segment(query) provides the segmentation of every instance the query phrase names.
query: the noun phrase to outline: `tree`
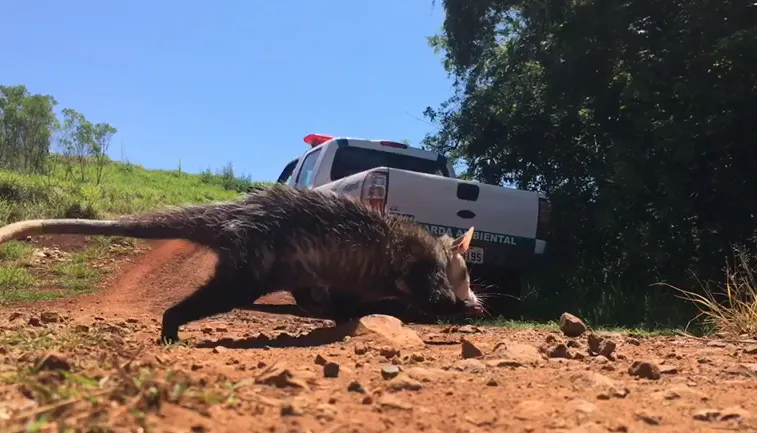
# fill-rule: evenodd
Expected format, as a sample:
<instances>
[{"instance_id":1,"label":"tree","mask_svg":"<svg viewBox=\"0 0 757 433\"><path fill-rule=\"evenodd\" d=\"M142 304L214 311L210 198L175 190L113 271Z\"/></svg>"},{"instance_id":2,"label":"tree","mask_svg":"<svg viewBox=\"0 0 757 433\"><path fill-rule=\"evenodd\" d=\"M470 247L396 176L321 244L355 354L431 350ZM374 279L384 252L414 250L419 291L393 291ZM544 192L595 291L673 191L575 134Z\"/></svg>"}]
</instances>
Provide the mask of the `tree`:
<instances>
[{"instance_id":1,"label":"tree","mask_svg":"<svg viewBox=\"0 0 757 433\"><path fill-rule=\"evenodd\" d=\"M443 54L445 68L455 79L455 94L438 108L425 110L426 117L439 125L439 132L426 136L425 145L465 160L472 177L492 184L514 183L517 187L546 192L552 202L553 226L550 272L541 279L539 296L552 298L561 309L571 308L598 319L629 323L670 319L673 295L648 288L651 283L664 281L681 286L692 285L691 275L720 279L722 261L734 243L750 242L755 235L757 203L748 199L757 186L757 149L754 145L753 113L757 112L757 71L751 66L757 57L757 8L748 2L699 0L605 2L597 0L578 2L519 0L443 0L446 16L442 33L429 39L431 47Z\"/></svg>"},{"instance_id":2,"label":"tree","mask_svg":"<svg viewBox=\"0 0 757 433\"><path fill-rule=\"evenodd\" d=\"M30 172L40 172L44 171L52 137L59 125L53 110L58 102L50 95L30 94L25 86L0 86L0 167L8 169Z\"/></svg>"},{"instance_id":3,"label":"tree","mask_svg":"<svg viewBox=\"0 0 757 433\"><path fill-rule=\"evenodd\" d=\"M77 164L80 170L79 178L82 182L86 180L86 165L90 156L95 162L95 175L97 184L101 183L104 167L107 162L107 153L112 137L117 133L117 129L107 123L92 124L84 115L73 109L67 108L62 110L63 125L53 111L58 102L50 95L31 94L24 85L8 86L0 86L0 168L4 169L37 173L54 171L54 167L49 164L59 160L48 158L52 143L56 137L69 174L73 176L73 161Z\"/></svg>"},{"instance_id":4,"label":"tree","mask_svg":"<svg viewBox=\"0 0 757 433\"><path fill-rule=\"evenodd\" d=\"M94 125L86 119L84 115L73 109L69 108L62 109L63 123L60 140L59 141L63 155L67 157L69 173L73 174L73 168L70 160L72 159L78 163L80 171L80 182L86 182L86 171L87 157L90 153L94 142L94 134L95 130Z\"/></svg>"},{"instance_id":5,"label":"tree","mask_svg":"<svg viewBox=\"0 0 757 433\"><path fill-rule=\"evenodd\" d=\"M89 154L95 159L96 165L96 184L100 184L104 167L108 159L106 153L110 145L112 137L117 133L117 129L109 124L105 123L98 123L93 126L92 131L92 139L90 146Z\"/></svg>"}]
</instances>

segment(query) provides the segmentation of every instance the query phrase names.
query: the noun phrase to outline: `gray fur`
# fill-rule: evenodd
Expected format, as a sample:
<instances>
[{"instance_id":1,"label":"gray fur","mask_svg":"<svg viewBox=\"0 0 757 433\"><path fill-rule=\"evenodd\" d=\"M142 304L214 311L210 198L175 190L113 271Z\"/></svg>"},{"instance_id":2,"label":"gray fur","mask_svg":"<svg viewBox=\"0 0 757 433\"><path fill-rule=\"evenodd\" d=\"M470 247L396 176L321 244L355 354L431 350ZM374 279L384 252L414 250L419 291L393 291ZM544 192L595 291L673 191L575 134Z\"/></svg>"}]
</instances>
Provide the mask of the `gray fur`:
<instances>
[{"instance_id":1,"label":"gray fur","mask_svg":"<svg viewBox=\"0 0 757 433\"><path fill-rule=\"evenodd\" d=\"M123 236L156 239L187 239L218 252L219 260L214 278L194 293L164 313L162 337L177 341L179 325L251 303L263 294L324 286L334 293L345 293L369 300L391 297L404 298L431 314L457 314L471 309L470 300L460 299L447 276L453 253L449 247L451 239L440 239L408 219L374 210L355 200L333 194L276 185L269 188L253 190L241 200L183 207L125 217L116 221L68 220L40 220L15 223L0 229L0 242L33 234L56 233Z\"/></svg>"}]
</instances>

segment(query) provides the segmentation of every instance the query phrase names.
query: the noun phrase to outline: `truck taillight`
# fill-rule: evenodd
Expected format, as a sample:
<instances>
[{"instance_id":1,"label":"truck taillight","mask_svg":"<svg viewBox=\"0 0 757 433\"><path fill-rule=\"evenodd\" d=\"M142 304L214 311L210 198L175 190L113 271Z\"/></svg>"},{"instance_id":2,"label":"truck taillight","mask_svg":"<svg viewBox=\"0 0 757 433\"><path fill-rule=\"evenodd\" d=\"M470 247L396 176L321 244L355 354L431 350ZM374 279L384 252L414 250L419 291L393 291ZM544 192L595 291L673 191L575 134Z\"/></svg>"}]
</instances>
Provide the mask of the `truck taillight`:
<instances>
[{"instance_id":1,"label":"truck taillight","mask_svg":"<svg viewBox=\"0 0 757 433\"><path fill-rule=\"evenodd\" d=\"M370 206L380 210L384 210L386 201L387 187L387 174L383 172L372 172L364 179L361 195L361 200Z\"/></svg>"},{"instance_id":2,"label":"truck taillight","mask_svg":"<svg viewBox=\"0 0 757 433\"><path fill-rule=\"evenodd\" d=\"M538 239L545 239L549 232L550 214L550 204L548 199L540 197L539 199L538 212L537 222L536 237Z\"/></svg>"},{"instance_id":3,"label":"truck taillight","mask_svg":"<svg viewBox=\"0 0 757 433\"><path fill-rule=\"evenodd\" d=\"M383 140L384 141L380 141L380 144L383 146L395 148L407 149L408 145L401 143Z\"/></svg>"}]
</instances>

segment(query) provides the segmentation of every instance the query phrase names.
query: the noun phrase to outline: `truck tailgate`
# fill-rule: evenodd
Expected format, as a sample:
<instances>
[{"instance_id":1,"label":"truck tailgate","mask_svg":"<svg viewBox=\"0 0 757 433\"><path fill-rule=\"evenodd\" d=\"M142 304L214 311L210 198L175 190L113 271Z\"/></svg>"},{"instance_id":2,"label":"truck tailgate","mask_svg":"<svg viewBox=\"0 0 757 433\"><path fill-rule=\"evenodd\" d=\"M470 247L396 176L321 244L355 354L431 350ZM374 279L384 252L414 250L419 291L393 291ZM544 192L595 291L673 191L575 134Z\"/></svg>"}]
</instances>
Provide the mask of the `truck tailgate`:
<instances>
[{"instance_id":1,"label":"truck tailgate","mask_svg":"<svg viewBox=\"0 0 757 433\"><path fill-rule=\"evenodd\" d=\"M454 237L471 226L475 226L474 245L491 244L517 246L524 243L532 246L536 231L538 208L538 193L531 192L408 171L390 168L388 182L387 211L413 216L418 222L426 224L433 233L448 232Z\"/></svg>"}]
</instances>

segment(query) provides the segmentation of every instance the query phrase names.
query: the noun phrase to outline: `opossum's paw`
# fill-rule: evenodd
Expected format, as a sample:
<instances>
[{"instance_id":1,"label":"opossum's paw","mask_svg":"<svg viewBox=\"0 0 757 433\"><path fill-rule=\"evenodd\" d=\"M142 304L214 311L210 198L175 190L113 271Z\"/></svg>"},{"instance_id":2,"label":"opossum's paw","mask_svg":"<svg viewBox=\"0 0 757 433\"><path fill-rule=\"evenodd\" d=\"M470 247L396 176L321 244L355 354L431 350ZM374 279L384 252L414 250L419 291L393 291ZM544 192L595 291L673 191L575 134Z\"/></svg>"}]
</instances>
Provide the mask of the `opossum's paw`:
<instances>
[{"instance_id":1,"label":"opossum's paw","mask_svg":"<svg viewBox=\"0 0 757 433\"><path fill-rule=\"evenodd\" d=\"M162 333L160 339L158 343L163 346L167 346L180 343L181 341L178 336L178 333Z\"/></svg>"}]
</instances>

